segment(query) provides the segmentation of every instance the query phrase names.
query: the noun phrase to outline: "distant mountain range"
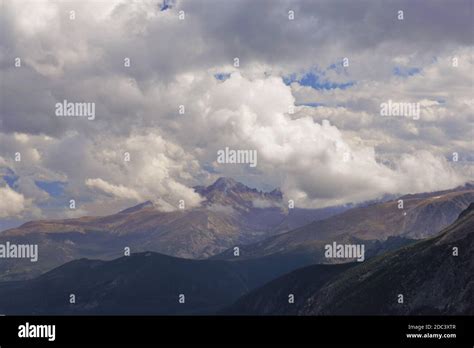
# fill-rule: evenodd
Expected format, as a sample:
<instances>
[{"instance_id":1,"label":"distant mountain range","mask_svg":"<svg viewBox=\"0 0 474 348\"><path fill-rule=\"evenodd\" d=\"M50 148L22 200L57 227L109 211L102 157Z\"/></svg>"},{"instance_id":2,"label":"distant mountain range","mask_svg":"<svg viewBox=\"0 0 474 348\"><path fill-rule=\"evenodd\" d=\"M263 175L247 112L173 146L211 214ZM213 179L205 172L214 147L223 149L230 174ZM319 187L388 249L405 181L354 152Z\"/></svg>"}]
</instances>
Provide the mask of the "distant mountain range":
<instances>
[{"instance_id":1,"label":"distant mountain range","mask_svg":"<svg viewBox=\"0 0 474 348\"><path fill-rule=\"evenodd\" d=\"M19 280L32 278L70 261L82 258L110 260L124 255L124 248L129 247L132 253L151 251L172 256L195 259L212 257L216 259L235 260L233 247L238 246L240 250L239 260L285 254L285 259L306 260L300 266L315 263L328 263L327 259L323 257L323 248L326 243L336 241L343 243L364 243L368 257L408 244L414 239L435 234L452 222L474 199L474 186L469 184L452 190L403 196L404 209L399 209L397 200L375 203L350 209L346 206L313 210L296 208L288 209L279 190L264 192L250 188L230 178L220 178L210 186L198 186L194 189L204 198L202 206L169 212L158 211L152 202L145 202L112 215L103 217L85 217L73 219L32 221L0 233L0 243L37 244L39 251L38 263L25 259L3 259L0 265L0 280Z\"/></svg>"},{"instance_id":2,"label":"distant mountain range","mask_svg":"<svg viewBox=\"0 0 474 348\"><path fill-rule=\"evenodd\" d=\"M306 267L285 275L246 295L222 313L229 314L252 315L419 315L439 315L474 315L474 203L471 203L455 222L436 236L379 256L361 264L329 265L318 265ZM294 303L288 303L288 294L293 294L295 299Z\"/></svg>"},{"instance_id":3,"label":"distant mountain range","mask_svg":"<svg viewBox=\"0 0 474 348\"><path fill-rule=\"evenodd\" d=\"M0 244L8 242L19 244L39 244L39 259L36 263L19 259L12 260L4 259L0 264L0 278L5 280L30 278L72 260L83 258L112 259L124 255L124 248L129 247L133 253L147 251L153 251L172 256L196 259L206 258L221 252L238 244L247 244L302 226L315 220L322 219L345 210L347 207L340 207L320 209L287 209L280 191L262 192L248 187L230 178L219 178L215 183L207 187L199 186L194 189L204 197L203 204L199 207L167 212L159 211L152 202L145 202L112 215L103 217L83 217L74 219L33 221L0 233Z\"/></svg>"},{"instance_id":4,"label":"distant mountain range","mask_svg":"<svg viewBox=\"0 0 474 348\"><path fill-rule=\"evenodd\" d=\"M0 243L39 244L38 262L22 259L0 259L0 314L158 314L165 315L188 314L295 314L299 315L340 314L410 314L429 313L452 314L473 312L473 213L474 187L469 184L452 190L403 196L403 209L399 209L399 199L348 208L341 207L318 210L287 209L280 191L262 192L228 178L220 178L211 186L194 188L205 199L200 207L169 212L158 211L152 202L146 202L109 216L58 220L36 221L0 233ZM365 248L365 262L354 263L347 259L329 259L324 256L324 245L335 242L349 244L363 244ZM459 247L459 256L449 256L453 246ZM124 247L130 247L132 256L124 256ZM405 303L396 302L398 294L403 294ZM70 294L76 295L76 304L69 303ZM289 294L295 295L295 303L288 303ZM180 294L184 295L185 303L178 302Z\"/></svg>"},{"instance_id":5,"label":"distant mountain range","mask_svg":"<svg viewBox=\"0 0 474 348\"><path fill-rule=\"evenodd\" d=\"M285 254L276 254L261 258L236 261L182 259L149 252L134 254L111 261L103 261L82 259L70 262L34 279L21 281L0 282L0 313L8 315L73 314L151 314L174 315L178 314L287 315L368 314L474 314L474 264L472 256L474 251L474 202L460 216L454 223L438 235L395 250L386 252L362 263L348 263L332 265L314 265L291 271L308 264L308 260ZM75 295L75 303L69 303L71 293ZM399 294L403 294L403 303L398 303ZM454 247L458 247L458 255L453 255ZM290 295L294 297L294 304L288 301ZM184 295L184 303L180 303L180 295Z\"/></svg>"},{"instance_id":6,"label":"distant mountain range","mask_svg":"<svg viewBox=\"0 0 474 348\"><path fill-rule=\"evenodd\" d=\"M385 246L392 244L395 248L407 244L410 240L425 238L435 235L457 219L460 213L474 201L474 187L471 183L451 190L403 196L394 200L353 208L329 218L313 222L309 224L289 232L273 236L258 242L241 246L241 258L251 259L274 254L312 254L317 262L328 262L324 256L324 245L333 242L356 244L361 243L366 244L367 248L380 248L376 241L386 241ZM228 250L214 257L218 259L233 259L232 251ZM403 209L399 209L399 200L403 200Z\"/></svg>"}]
</instances>

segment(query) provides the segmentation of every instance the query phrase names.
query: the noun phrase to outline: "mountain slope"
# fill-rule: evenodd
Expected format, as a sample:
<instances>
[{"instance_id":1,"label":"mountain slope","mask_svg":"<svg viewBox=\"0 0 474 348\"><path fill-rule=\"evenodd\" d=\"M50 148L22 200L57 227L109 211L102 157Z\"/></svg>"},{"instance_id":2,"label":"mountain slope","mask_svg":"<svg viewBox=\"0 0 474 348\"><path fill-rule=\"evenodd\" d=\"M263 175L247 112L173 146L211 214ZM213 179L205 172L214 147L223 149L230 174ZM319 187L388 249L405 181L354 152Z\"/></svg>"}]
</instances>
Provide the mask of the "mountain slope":
<instances>
[{"instance_id":1,"label":"mountain slope","mask_svg":"<svg viewBox=\"0 0 474 348\"><path fill-rule=\"evenodd\" d=\"M404 209L398 209L398 199L362 207L357 207L326 219L317 221L289 232L270 237L262 241L241 247L241 255L245 258L261 257L267 255L278 253L311 253L319 256L320 261L324 262L324 245L336 241L340 243L365 243L369 245L377 240L383 241L391 237L398 237L412 239L418 239L433 236L451 223L455 221L459 214L474 201L474 186L468 185L452 190L430 193L403 196ZM225 259L231 258L230 252L226 251L214 258Z\"/></svg>"},{"instance_id":2,"label":"mountain slope","mask_svg":"<svg viewBox=\"0 0 474 348\"><path fill-rule=\"evenodd\" d=\"M74 314L211 314L228 305L249 291L281 275L311 263L310 259L294 257L290 258L271 256L265 258L232 262L215 260L191 260L177 258L150 252L146 252L108 261L82 259L70 262L34 279L20 281L0 282L0 313L9 315ZM68 303L70 294L77 296L75 305ZM182 304L178 303L179 294L184 294L186 302Z\"/></svg>"},{"instance_id":3,"label":"mountain slope","mask_svg":"<svg viewBox=\"0 0 474 348\"><path fill-rule=\"evenodd\" d=\"M82 259L68 263L33 280L14 282L0 283L0 312L6 314L170 314L191 314L195 312L206 313L242 294L247 290L246 282L230 263L222 262L193 261L175 258L153 253L144 253L109 261L98 261ZM69 304L69 295L73 293L76 297L76 304ZM178 301L180 294L184 294L186 302L181 305Z\"/></svg>"},{"instance_id":4,"label":"mountain slope","mask_svg":"<svg viewBox=\"0 0 474 348\"><path fill-rule=\"evenodd\" d=\"M225 312L243 314L285 314L308 315L408 315L431 314L451 315L458 314L474 314L474 237L474 202L463 212L455 222L438 235L356 265L333 277L320 280L321 266L310 266L283 276L241 298ZM295 304L287 304L287 297L290 292L295 295ZM458 247L459 256L453 256L453 247ZM399 294L403 295L403 303L398 303ZM342 265L326 265L327 269Z\"/></svg>"}]
</instances>

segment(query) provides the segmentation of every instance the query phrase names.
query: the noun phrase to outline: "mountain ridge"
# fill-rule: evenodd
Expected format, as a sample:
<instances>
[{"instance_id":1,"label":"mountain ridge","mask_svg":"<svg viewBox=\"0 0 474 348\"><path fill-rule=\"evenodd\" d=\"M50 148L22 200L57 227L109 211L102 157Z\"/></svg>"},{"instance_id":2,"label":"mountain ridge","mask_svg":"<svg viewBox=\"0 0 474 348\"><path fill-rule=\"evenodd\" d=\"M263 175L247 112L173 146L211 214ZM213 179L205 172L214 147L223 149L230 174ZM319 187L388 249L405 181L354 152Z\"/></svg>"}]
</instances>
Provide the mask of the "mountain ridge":
<instances>
[{"instance_id":1,"label":"mountain ridge","mask_svg":"<svg viewBox=\"0 0 474 348\"><path fill-rule=\"evenodd\" d=\"M472 203L459 216L457 220L437 235L373 258L361 264L357 264L329 279L318 282L319 269L315 266L308 266L285 275L245 295L228 308L223 310L223 314L256 315L280 315L474 315L474 261L472 257L474 253L474 204ZM295 295L295 304L288 304L286 297L290 291ZM398 302L402 294L403 303ZM270 294L275 294L271 300Z\"/></svg>"},{"instance_id":2,"label":"mountain ridge","mask_svg":"<svg viewBox=\"0 0 474 348\"><path fill-rule=\"evenodd\" d=\"M385 240L390 237L399 237L411 239L422 239L434 235L456 220L460 213L474 201L474 186L468 185L450 190L419 194L397 199L365 206L352 208L334 216L319 220L291 231L276 235L255 243L242 246L242 256L246 258L260 257L275 253L289 253L305 249L312 253L323 253L323 247L326 243L335 241L349 243L376 240ZM215 257L225 259L230 255L228 250ZM403 199L403 209L399 209L399 199Z\"/></svg>"},{"instance_id":3,"label":"mountain ridge","mask_svg":"<svg viewBox=\"0 0 474 348\"><path fill-rule=\"evenodd\" d=\"M290 214L281 208L281 196L278 191L264 192L248 187L230 178L220 178L206 188L197 189L207 195L203 204L199 207L166 212L158 210L154 202L146 201L111 215L94 217L89 216L71 219L30 221L17 228L9 229L0 233L0 243L8 242L20 244L38 243L40 256L38 262L33 264L26 260L5 260L0 265L0 279L8 280L32 277L74 259L84 257L108 260L122 256L126 247L130 248L132 252L153 251L169 255L195 259L207 258L238 244L245 244L262 239L267 236L283 232L317 219L326 217L345 209L340 207L317 210L298 209ZM255 202L263 202L262 206L256 206Z\"/></svg>"}]
</instances>

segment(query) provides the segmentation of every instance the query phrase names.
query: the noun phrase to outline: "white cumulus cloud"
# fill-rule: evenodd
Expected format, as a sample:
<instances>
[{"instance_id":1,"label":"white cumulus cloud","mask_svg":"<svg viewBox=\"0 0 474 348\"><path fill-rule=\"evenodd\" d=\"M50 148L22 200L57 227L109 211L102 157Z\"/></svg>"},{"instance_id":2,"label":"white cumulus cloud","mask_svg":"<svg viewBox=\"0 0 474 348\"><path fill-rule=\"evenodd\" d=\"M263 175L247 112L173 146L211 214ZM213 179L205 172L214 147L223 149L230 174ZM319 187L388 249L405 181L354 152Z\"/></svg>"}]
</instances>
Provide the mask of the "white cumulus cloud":
<instances>
[{"instance_id":1,"label":"white cumulus cloud","mask_svg":"<svg viewBox=\"0 0 474 348\"><path fill-rule=\"evenodd\" d=\"M0 218L15 217L22 213L25 207L26 200L22 194L18 193L6 185L5 187L0 187Z\"/></svg>"}]
</instances>

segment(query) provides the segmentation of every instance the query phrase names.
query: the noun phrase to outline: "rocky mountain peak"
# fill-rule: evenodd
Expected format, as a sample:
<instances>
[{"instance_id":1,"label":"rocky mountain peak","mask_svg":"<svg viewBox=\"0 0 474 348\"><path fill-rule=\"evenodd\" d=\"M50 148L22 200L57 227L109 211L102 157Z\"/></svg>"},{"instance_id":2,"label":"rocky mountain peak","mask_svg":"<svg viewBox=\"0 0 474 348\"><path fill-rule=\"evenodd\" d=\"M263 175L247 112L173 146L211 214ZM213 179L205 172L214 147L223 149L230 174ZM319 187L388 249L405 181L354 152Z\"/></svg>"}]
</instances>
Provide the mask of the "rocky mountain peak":
<instances>
[{"instance_id":1,"label":"rocky mountain peak","mask_svg":"<svg viewBox=\"0 0 474 348\"><path fill-rule=\"evenodd\" d=\"M251 188L242 183L239 182L232 178L226 177L220 177L212 184L208 186L197 186L194 188L197 193L206 198L205 205L219 204L220 205L231 206L240 210L248 210L254 207L254 201L269 201L269 207L282 199L282 193L278 188L270 192L264 192L255 188Z\"/></svg>"},{"instance_id":2,"label":"rocky mountain peak","mask_svg":"<svg viewBox=\"0 0 474 348\"><path fill-rule=\"evenodd\" d=\"M208 187L210 189L216 189L222 191L231 188L239 187L240 188L249 188L244 185L238 182L232 178L226 177L220 177L220 178L216 180L213 184Z\"/></svg>"}]
</instances>

